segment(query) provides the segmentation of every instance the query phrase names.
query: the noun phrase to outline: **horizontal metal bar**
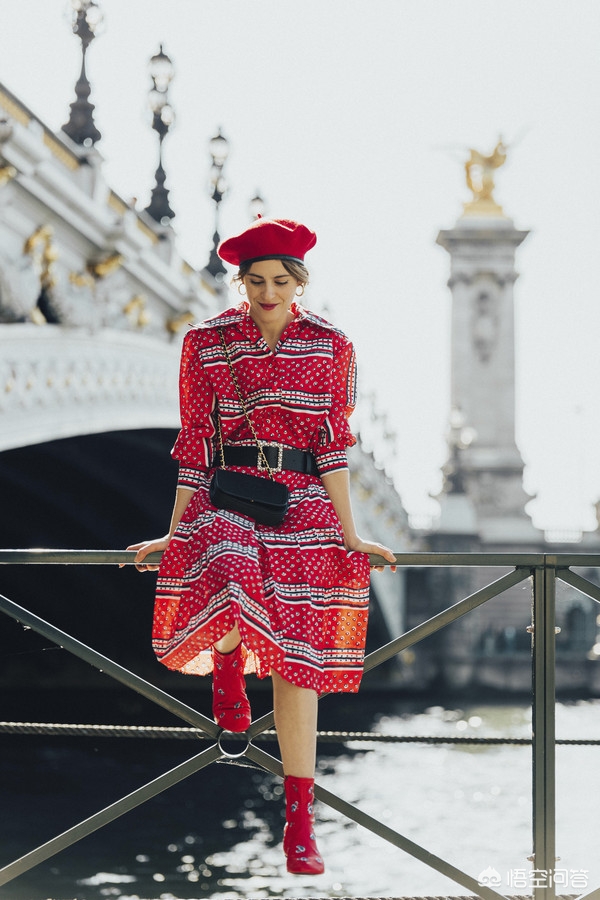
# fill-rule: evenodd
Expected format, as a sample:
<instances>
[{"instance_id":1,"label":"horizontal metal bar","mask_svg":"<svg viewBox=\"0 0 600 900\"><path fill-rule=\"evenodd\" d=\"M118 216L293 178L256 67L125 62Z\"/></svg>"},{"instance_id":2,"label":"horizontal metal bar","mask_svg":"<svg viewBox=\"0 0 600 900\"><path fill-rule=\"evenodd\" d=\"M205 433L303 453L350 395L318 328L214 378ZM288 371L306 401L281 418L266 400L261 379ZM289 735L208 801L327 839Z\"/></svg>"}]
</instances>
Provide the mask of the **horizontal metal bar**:
<instances>
[{"instance_id":1,"label":"horizontal metal bar","mask_svg":"<svg viewBox=\"0 0 600 900\"><path fill-rule=\"evenodd\" d=\"M594 600L600 603L600 586L591 582L569 569L557 569L556 574L558 578L572 586L582 593Z\"/></svg>"},{"instance_id":2,"label":"horizontal metal bar","mask_svg":"<svg viewBox=\"0 0 600 900\"><path fill-rule=\"evenodd\" d=\"M557 555L535 554L485 553L459 553L395 552L395 563L391 563L376 554L369 554L371 565L395 565L407 567L542 567L546 565L567 567L572 566L600 567L600 554L583 554ZM90 564L95 565L133 565L135 558L135 551L119 550L84 550L31 548L33 549L0 549L0 564L29 565L53 565L57 564L72 565ZM161 557L160 551L147 555L145 562L152 564L159 564Z\"/></svg>"},{"instance_id":3,"label":"horizontal metal bar","mask_svg":"<svg viewBox=\"0 0 600 900\"><path fill-rule=\"evenodd\" d=\"M556 568L577 566L575 567L600 567L600 554L580 554L545 554L545 564Z\"/></svg>"},{"instance_id":4,"label":"horizontal metal bar","mask_svg":"<svg viewBox=\"0 0 600 900\"><path fill-rule=\"evenodd\" d=\"M0 870L0 885L5 885L15 878L97 830L137 807L219 759L222 755L217 746L214 745L102 810L59 835Z\"/></svg>"},{"instance_id":5,"label":"horizontal metal bar","mask_svg":"<svg viewBox=\"0 0 600 900\"><path fill-rule=\"evenodd\" d=\"M526 568L519 568L505 575L466 598L451 606L365 657L364 666L365 673L391 658L398 653L439 630L480 605L530 577L530 570Z\"/></svg>"},{"instance_id":6,"label":"horizontal metal bar","mask_svg":"<svg viewBox=\"0 0 600 900\"><path fill-rule=\"evenodd\" d=\"M395 563L391 563L374 554L370 554L371 564L390 566L394 564L405 567L500 567L506 568L523 567L543 567L545 563L545 554L494 553L461 553L399 552L395 554L396 559ZM597 558L600 567L600 553ZM570 563L574 566L578 563Z\"/></svg>"},{"instance_id":7,"label":"horizontal metal bar","mask_svg":"<svg viewBox=\"0 0 600 900\"><path fill-rule=\"evenodd\" d=\"M548 565L555 567L600 567L600 554L570 554L550 555L546 554L470 553L394 552L396 562L392 563L377 554L369 554L371 565L414 567L541 567ZM118 550L35 549L0 549L0 564L26 565L80 565L84 564L99 565L133 565L136 551ZM146 556L145 562L152 564L159 564L162 555L159 551Z\"/></svg>"},{"instance_id":8,"label":"horizontal metal bar","mask_svg":"<svg viewBox=\"0 0 600 900\"><path fill-rule=\"evenodd\" d=\"M58 564L71 565L124 565L133 564L136 555L135 551L117 550L80 550L58 549L1 549L0 554L0 564L33 565L54 565ZM148 555L146 562L153 564L159 564L162 555L159 551Z\"/></svg>"},{"instance_id":9,"label":"horizontal metal bar","mask_svg":"<svg viewBox=\"0 0 600 900\"><path fill-rule=\"evenodd\" d=\"M197 711L96 651L0 594L0 610L19 622L28 626L54 643L81 659L192 725L199 728L215 740L221 730L214 722Z\"/></svg>"}]
</instances>

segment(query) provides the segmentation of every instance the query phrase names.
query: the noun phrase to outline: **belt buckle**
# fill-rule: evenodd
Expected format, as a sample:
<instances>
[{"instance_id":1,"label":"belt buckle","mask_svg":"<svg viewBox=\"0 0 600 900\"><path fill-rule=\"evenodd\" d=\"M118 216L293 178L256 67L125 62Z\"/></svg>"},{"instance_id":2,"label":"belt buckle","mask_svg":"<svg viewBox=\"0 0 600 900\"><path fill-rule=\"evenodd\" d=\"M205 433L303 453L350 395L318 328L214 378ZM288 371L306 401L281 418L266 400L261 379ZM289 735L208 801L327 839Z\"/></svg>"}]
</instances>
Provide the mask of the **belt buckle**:
<instances>
[{"instance_id":1,"label":"belt buckle","mask_svg":"<svg viewBox=\"0 0 600 900\"><path fill-rule=\"evenodd\" d=\"M259 447L263 450L268 447L274 447L278 449L277 463L275 466L265 465L263 459L263 457L260 452L258 454L257 467L259 471L268 471L269 469L273 472L281 472L282 468L284 447L283 444L275 442L259 441L258 442Z\"/></svg>"}]
</instances>

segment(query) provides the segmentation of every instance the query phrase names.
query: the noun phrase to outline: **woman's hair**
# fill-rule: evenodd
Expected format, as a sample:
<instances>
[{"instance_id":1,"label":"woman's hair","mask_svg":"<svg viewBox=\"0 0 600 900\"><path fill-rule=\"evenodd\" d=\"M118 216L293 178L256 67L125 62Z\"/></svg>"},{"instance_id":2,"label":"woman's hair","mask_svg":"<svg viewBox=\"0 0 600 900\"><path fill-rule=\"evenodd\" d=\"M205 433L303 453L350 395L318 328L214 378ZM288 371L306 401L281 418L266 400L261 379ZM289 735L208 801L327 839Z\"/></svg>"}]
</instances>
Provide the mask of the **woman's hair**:
<instances>
[{"instance_id":1,"label":"woman's hair","mask_svg":"<svg viewBox=\"0 0 600 900\"><path fill-rule=\"evenodd\" d=\"M288 259L280 259L281 262L286 271L302 285L308 284L309 280L309 273L306 267L302 263ZM231 281L234 283L240 283L249 272L252 265L252 261L241 263L238 271Z\"/></svg>"}]
</instances>

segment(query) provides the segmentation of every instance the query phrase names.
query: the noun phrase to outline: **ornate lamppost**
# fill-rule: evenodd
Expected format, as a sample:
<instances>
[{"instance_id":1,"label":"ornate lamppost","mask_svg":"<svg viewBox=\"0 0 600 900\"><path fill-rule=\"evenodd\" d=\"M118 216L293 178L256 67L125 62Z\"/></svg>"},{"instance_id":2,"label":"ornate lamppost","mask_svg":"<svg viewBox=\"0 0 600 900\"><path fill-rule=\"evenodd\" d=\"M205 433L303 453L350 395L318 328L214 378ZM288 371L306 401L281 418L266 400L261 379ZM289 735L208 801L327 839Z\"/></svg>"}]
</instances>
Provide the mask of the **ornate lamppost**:
<instances>
[{"instance_id":1,"label":"ornate lamppost","mask_svg":"<svg viewBox=\"0 0 600 900\"><path fill-rule=\"evenodd\" d=\"M94 106L89 100L91 89L86 73L85 64L86 52L103 20L103 15L95 0L71 0L72 10L72 27L74 34L78 35L81 41L82 57L82 65L80 75L75 87L76 99L70 106L71 111L69 120L61 129L77 144L87 147L91 147L101 139L101 134L94 124L93 115Z\"/></svg>"},{"instance_id":2,"label":"ornate lamppost","mask_svg":"<svg viewBox=\"0 0 600 900\"><path fill-rule=\"evenodd\" d=\"M264 200L257 191L256 195L249 201L249 212L252 220L256 220L264 215L266 209L266 205Z\"/></svg>"},{"instance_id":3,"label":"ornate lamppost","mask_svg":"<svg viewBox=\"0 0 600 900\"><path fill-rule=\"evenodd\" d=\"M219 128L218 134L209 141L209 150L212 160L209 186L211 193L211 198L215 204L215 230L213 236L213 245L206 269L217 281L222 282L227 271L217 253L217 248L220 242L219 225L219 206L229 188L223 174L223 168L229 153L229 144Z\"/></svg>"},{"instance_id":4,"label":"ornate lamppost","mask_svg":"<svg viewBox=\"0 0 600 900\"><path fill-rule=\"evenodd\" d=\"M166 226L175 215L169 204L168 197L169 192L165 185L166 175L162 162L162 147L164 139L175 120L174 111L168 101L168 90L174 74L174 69L171 59L164 53L162 43L158 53L150 59L150 73L152 81L152 87L149 94L149 102L153 115L152 128L157 132L159 139L159 162L155 174L155 186L152 190L150 204L146 207L146 211L154 220Z\"/></svg>"}]
</instances>

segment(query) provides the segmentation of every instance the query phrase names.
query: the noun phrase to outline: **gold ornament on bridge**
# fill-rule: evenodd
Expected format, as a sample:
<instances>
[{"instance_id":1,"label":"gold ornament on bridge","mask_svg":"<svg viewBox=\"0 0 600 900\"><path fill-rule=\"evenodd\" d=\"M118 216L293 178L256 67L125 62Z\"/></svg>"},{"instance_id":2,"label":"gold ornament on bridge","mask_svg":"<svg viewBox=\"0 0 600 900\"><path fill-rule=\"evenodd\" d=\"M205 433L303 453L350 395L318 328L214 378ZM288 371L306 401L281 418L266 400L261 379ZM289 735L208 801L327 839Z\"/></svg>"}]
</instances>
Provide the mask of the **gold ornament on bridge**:
<instances>
[{"instance_id":1,"label":"gold ornament on bridge","mask_svg":"<svg viewBox=\"0 0 600 900\"><path fill-rule=\"evenodd\" d=\"M55 286L55 279L54 266L58 258L58 252L53 240L54 235L52 225L41 225L26 240L23 250L26 255L30 255L39 274L41 288L49 289Z\"/></svg>"},{"instance_id":2,"label":"gold ornament on bridge","mask_svg":"<svg viewBox=\"0 0 600 900\"><path fill-rule=\"evenodd\" d=\"M46 224L38 227L26 240L23 249L24 254L31 256L33 265L39 278L40 290L35 307L29 313L30 319L36 324L56 324L62 321L62 312L54 290L56 285L55 264L59 256L56 246L53 239L54 233L51 225Z\"/></svg>"},{"instance_id":3,"label":"gold ornament on bridge","mask_svg":"<svg viewBox=\"0 0 600 900\"><path fill-rule=\"evenodd\" d=\"M15 178L17 174L17 170L14 166L10 165L0 166L0 188L6 185L11 179Z\"/></svg>"},{"instance_id":4,"label":"gold ornament on bridge","mask_svg":"<svg viewBox=\"0 0 600 900\"><path fill-rule=\"evenodd\" d=\"M96 278L101 279L106 277L119 269L124 260L124 256L116 251L103 259L93 262L88 262L86 267L88 272Z\"/></svg>"},{"instance_id":5,"label":"gold ornament on bridge","mask_svg":"<svg viewBox=\"0 0 600 900\"><path fill-rule=\"evenodd\" d=\"M166 324L167 330L172 334L177 334L182 328L187 327L194 323L195 317L193 313L188 310L175 317L168 320Z\"/></svg>"},{"instance_id":6,"label":"gold ornament on bridge","mask_svg":"<svg viewBox=\"0 0 600 900\"><path fill-rule=\"evenodd\" d=\"M124 256L116 251L102 259L87 262L85 271L81 272L70 272L69 279L71 283L79 287L84 287L93 288L96 281L101 280L119 269L124 261Z\"/></svg>"},{"instance_id":7,"label":"gold ornament on bridge","mask_svg":"<svg viewBox=\"0 0 600 900\"><path fill-rule=\"evenodd\" d=\"M508 149L500 137L491 154L487 156L476 150L470 149L470 156L465 165L466 179L467 185L473 194L473 199L464 205L464 215L505 217L502 208L494 199L493 192L495 186L494 177L495 170L501 167L506 161Z\"/></svg>"},{"instance_id":8,"label":"gold ornament on bridge","mask_svg":"<svg viewBox=\"0 0 600 900\"><path fill-rule=\"evenodd\" d=\"M0 188L4 186L11 180L16 177L18 173L16 168L6 161L3 156L0 156ZM0 114L0 145L3 145L9 141L13 132L13 127L12 122L6 117Z\"/></svg>"},{"instance_id":9,"label":"gold ornament on bridge","mask_svg":"<svg viewBox=\"0 0 600 900\"><path fill-rule=\"evenodd\" d=\"M128 318L139 328L145 327L150 322L150 317L146 308L147 300L146 295L139 294L132 297L130 301L123 307L123 311Z\"/></svg>"},{"instance_id":10,"label":"gold ornament on bridge","mask_svg":"<svg viewBox=\"0 0 600 900\"><path fill-rule=\"evenodd\" d=\"M87 272L80 273L74 272L69 272L69 279L70 283L78 287L84 287L93 288L95 283L93 276Z\"/></svg>"}]
</instances>

